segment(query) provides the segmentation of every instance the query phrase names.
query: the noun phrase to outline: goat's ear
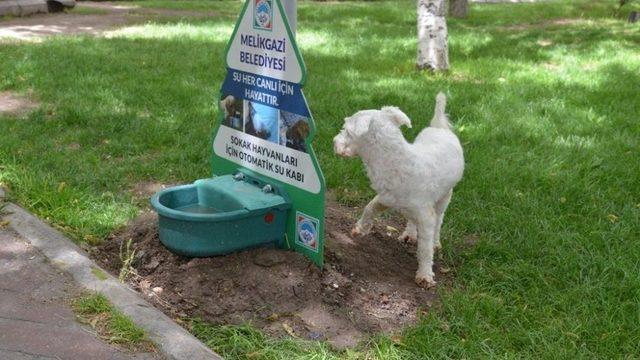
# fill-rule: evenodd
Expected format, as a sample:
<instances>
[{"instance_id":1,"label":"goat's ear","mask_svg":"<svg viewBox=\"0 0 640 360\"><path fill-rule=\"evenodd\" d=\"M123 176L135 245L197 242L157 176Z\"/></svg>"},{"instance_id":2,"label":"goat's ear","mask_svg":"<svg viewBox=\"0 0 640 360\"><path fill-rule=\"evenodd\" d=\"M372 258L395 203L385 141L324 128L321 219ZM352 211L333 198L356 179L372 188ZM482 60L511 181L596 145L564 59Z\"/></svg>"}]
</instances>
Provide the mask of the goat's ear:
<instances>
[{"instance_id":1,"label":"goat's ear","mask_svg":"<svg viewBox=\"0 0 640 360\"><path fill-rule=\"evenodd\" d=\"M373 119L371 115L356 114L352 117L347 119L345 123L344 130L351 136L356 138L361 136L367 133Z\"/></svg>"},{"instance_id":2,"label":"goat's ear","mask_svg":"<svg viewBox=\"0 0 640 360\"><path fill-rule=\"evenodd\" d=\"M383 132L385 128L389 126L388 117L386 116L372 116L370 122L369 122L367 131L368 133L379 134Z\"/></svg>"},{"instance_id":3,"label":"goat's ear","mask_svg":"<svg viewBox=\"0 0 640 360\"><path fill-rule=\"evenodd\" d=\"M405 125L410 128L412 127L411 121L406 114L401 111L398 107L390 106L382 107L381 111L387 116L399 127Z\"/></svg>"}]
</instances>

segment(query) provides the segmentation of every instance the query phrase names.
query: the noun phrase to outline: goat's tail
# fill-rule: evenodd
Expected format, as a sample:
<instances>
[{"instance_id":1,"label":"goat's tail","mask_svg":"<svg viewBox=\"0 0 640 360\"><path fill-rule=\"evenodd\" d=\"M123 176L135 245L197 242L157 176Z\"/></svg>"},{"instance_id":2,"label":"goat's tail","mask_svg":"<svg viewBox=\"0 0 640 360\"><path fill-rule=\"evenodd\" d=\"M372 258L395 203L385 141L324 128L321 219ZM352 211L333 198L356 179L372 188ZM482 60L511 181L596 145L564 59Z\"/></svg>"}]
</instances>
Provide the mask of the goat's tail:
<instances>
[{"instance_id":1,"label":"goat's tail","mask_svg":"<svg viewBox=\"0 0 640 360\"><path fill-rule=\"evenodd\" d=\"M451 125L449 122L447 114L445 113L446 103L446 96L441 91L436 97L436 102L435 107L434 116L430 124L431 127L440 128L444 129L451 130Z\"/></svg>"}]
</instances>

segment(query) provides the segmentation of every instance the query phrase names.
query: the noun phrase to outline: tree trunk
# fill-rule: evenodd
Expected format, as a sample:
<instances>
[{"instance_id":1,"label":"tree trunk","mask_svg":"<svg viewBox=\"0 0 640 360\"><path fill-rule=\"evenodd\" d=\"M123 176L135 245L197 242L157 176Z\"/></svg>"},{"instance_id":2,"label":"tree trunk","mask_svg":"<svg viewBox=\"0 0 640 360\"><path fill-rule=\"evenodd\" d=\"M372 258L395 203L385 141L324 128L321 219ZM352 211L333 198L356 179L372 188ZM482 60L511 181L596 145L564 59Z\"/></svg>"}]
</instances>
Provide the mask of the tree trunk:
<instances>
[{"instance_id":1,"label":"tree trunk","mask_svg":"<svg viewBox=\"0 0 640 360\"><path fill-rule=\"evenodd\" d=\"M445 16L446 12L446 0L417 0L417 7L418 52L416 66L418 70L428 69L434 71L447 70L449 66L447 38L447 29Z\"/></svg>"},{"instance_id":2,"label":"tree trunk","mask_svg":"<svg viewBox=\"0 0 640 360\"><path fill-rule=\"evenodd\" d=\"M450 15L456 18L466 18L468 13L468 0L450 0Z\"/></svg>"}]
</instances>

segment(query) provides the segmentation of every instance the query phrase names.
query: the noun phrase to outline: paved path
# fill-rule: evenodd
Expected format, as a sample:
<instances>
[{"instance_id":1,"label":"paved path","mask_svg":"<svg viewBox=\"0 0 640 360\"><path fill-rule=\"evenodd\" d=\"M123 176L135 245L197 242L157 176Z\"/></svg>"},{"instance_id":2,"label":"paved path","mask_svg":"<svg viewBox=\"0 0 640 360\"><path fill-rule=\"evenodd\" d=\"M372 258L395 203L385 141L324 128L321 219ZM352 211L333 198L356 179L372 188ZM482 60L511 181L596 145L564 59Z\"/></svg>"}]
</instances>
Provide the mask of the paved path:
<instances>
[{"instance_id":1,"label":"paved path","mask_svg":"<svg viewBox=\"0 0 640 360\"><path fill-rule=\"evenodd\" d=\"M108 2L95 2L83 1L76 4L76 9L63 13L33 15L28 17L4 19L0 17L0 42L4 40L36 40L55 35L77 35L81 34L100 35L115 28L136 24L145 23L151 20L214 17L215 13L208 11L202 11L162 9L153 9L141 8L136 5ZM90 13L81 13L82 8Z\"/></svg>"},{"instance_id":2,"label":"paved path","mask_svg":"<svg viewBox=\"0 0 640 360\"><path fill-rule=\"evenodd\" d=\"M0 229L0 360L43 359L149 359L158 358L159 354L127 354L109 345L98 338L87 328L75 321L75 315L71 309L70 300L80 294L80 290L69 275L57 269L38 251L18 235L6 229Z\"/></svg>"}]
</instances>

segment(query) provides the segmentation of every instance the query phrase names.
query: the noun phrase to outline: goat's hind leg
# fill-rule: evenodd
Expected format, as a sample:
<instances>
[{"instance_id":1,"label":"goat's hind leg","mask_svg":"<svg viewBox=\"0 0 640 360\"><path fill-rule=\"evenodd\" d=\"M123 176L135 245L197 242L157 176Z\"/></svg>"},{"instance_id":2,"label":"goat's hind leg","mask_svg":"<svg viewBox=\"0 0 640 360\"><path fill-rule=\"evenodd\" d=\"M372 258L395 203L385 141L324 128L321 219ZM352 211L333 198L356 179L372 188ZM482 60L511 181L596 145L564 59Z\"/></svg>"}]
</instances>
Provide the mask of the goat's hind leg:
<instances>
[{"instance_id":1,"label":"goat's hind leg","mask_svg":"<svg viewBox=\"0 0 640 360\"><path fill-rule=\"evenodd\" d=\"M452 196L452 189L447 194L437 201L435 205L436 221L434 231L434 250L440 250L442 246L440 240L440 232L443 221L444 215Z\"/></svg>"},{"instance_id":2,"label":"goat's hind leg","mask_svg":"<svg viewBox=\"0 0 640 360\"><path fill-rule=\"evenodd\" d=\"M423 210L414 212L412 215L412 219L416 225L417 229L417 246L418 268L415 279L416 283L420 286L426 288L432 287L436 285L433 269L434 246L434 230L437 218L435 210L432 206Z\"/></svg>"}]
</instances>

